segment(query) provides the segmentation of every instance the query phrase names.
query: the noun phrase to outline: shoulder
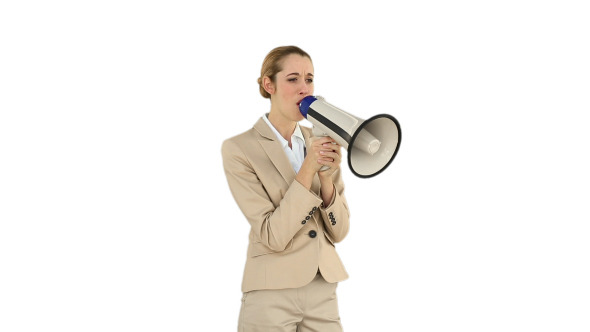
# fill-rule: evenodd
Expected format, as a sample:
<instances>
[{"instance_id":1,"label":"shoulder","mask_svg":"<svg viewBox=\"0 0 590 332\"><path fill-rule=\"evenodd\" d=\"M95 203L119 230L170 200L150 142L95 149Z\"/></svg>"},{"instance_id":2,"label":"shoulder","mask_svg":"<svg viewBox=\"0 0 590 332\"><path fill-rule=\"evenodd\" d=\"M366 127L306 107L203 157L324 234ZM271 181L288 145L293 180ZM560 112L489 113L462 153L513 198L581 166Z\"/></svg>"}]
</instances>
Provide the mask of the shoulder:
<instances>
[{"instance_id":1,"label":"shoulder","mask_svg":"<svg viewBox=\"0 0 590 332\"><path fill-rule=\"evenodd\" d=\"M222 152L224 155L229 154L234 154L245 147L252 144L253 141L258 139L258 135L254 127L244 132L229 138L223 141L222 146Z\"/></svg>"},{"instance_id":2,"label":"shoulder","mask_svg":"<svg viewBox=\"0 0 590 332\"><path fill-rule=\"evenodd\" d=\"M269 139L274 135L261 116L254 125L254 126L244 132L229 138L224 141L222 145L222 153L225 158L231 155L244 155L255 152L259 147L258 141Z\"/></svg>"},{"instance_id":3,"label":"shoulder","mask_svg":"<svg viewBox=\"0 0 590 332\"><path fill-rule=\"evenodd\" d=\"M300 124L299 123L299 127L301 132L303 136L305 141L307 142L313 135L312 130L312 128L307 127Z\"/></svg>"},{"instance_id":4,"label":"shoulder","mask_svg":"<svg viewBox=\"0 0 590 332\"><path fill-rule=\"evenodd\" d=\"M300 124L299 126L301 131L305 134L307 135L311 135L312 133L312 128L304 126Z\"/></svg>"}]
</instances>

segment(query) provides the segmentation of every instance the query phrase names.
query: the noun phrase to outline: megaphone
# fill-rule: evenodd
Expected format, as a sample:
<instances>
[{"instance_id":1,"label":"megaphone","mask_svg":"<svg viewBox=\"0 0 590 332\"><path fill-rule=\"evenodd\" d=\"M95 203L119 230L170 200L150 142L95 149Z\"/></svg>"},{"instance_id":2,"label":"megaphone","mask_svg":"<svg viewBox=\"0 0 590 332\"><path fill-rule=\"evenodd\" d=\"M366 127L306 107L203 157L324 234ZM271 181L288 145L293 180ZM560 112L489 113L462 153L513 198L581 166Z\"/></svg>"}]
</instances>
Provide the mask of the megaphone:
<instances>
[{"instance_id":1,"label":"megaphone","mask_svg":"<svg viewBox=\"0 0 590 332\"><path fill-rule=\"evenodd\" d=\"M307 96L301 101L299 108L302 115L313 124L313 135L318 136L329 136L346 149L349 168L357 176L363 178L372 177L380 173L389 166L397 154L401 140L401 129L397 120L389 114L379 114L365 120L350 114L326 102L322 96ZM322 169L328 169L325 165Z\"/></svg>"}]
</instances>

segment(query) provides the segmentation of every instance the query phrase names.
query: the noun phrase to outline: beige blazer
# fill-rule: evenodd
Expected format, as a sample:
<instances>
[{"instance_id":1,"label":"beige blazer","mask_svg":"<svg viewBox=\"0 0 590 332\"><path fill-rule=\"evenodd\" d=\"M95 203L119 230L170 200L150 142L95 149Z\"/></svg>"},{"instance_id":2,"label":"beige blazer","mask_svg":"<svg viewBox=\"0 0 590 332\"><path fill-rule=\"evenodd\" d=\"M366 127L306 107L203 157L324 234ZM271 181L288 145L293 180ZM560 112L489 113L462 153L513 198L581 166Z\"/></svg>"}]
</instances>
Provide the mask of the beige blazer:
<instances>
[{"instance_id":1,"label":"beige blazer","mask_svg":"<svg viewBox=\"0 0 590 332\"><path fill-rule=\"evenodd\" d=\"M280 143L271 129L261 118L252 129L224 141L222 147L223 165L230 189L239 207L251 226L246 264L242 284L242 291L247 292L253 290L295 288L303 286L313 280L318 270L328 282L338 282L349 277L336 251L334 244L343 240L349 229L349 211L343 192L344 188L339 169L334 174L335 193L330 205L324 208L320 193L320 183L317 173L309 191L295 179L296 175ZM310 146L311 128L300 126L307 145Z\"/></svg>"}]
</instances>

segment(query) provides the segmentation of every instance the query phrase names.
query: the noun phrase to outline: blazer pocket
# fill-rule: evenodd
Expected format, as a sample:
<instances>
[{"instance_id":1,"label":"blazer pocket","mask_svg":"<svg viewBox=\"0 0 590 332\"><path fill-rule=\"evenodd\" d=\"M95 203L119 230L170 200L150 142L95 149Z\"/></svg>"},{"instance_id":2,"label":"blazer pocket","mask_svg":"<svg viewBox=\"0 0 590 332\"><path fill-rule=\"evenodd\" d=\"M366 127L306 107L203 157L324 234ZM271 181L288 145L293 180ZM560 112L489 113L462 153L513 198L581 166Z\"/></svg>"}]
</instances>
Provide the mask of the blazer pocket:
<instances>
[{"instance_id":1,"label":"blazer pocket","mask_svg":"<svg viewBox=\"0 0 590 332\"><path fill-rule=\"evenodd\" d=\"M293 239L291 239L284 250L282 251L277 251L273 250L264 244L260 242L254 242L250 244L251 248L251 252L250 253L251 257L256 257L268 254L277 253L283 252L291 249L293 245Z\"/></svg>"}]
</instances>

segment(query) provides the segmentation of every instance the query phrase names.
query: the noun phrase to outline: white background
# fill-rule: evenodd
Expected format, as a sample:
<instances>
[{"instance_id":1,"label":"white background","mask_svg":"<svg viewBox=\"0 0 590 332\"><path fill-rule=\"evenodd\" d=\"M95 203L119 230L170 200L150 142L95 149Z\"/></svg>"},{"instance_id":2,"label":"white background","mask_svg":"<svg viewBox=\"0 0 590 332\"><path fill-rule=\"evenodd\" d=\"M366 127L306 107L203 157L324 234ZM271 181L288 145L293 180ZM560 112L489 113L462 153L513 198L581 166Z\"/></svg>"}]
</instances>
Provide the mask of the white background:
<instances>
[{"instance_id":1,"label":"white background","mask_svg":"<svg viewBox=\"0 0 590 332\"><path fill-rule=\"evenodd\" d=\"M372 179L359 179L345 168L346 195L352 212L350 234L337 248L351 277L337 288L345 331L590 331L590 175L588 118L590 82L589 12L580 1L461 1L348 2L295 1L118 1L3 1L0 10L0 331L236 331L249 227L230 194L222 168L220 149L222 140L249 129L270 106L259 94L256 82L264 56L275 46L297 44L313 56L317 92L333 104L365 119L380 112L394 115L402 125L403 137L400 152L387 171Z\"/></svg>"}]
</instances>

